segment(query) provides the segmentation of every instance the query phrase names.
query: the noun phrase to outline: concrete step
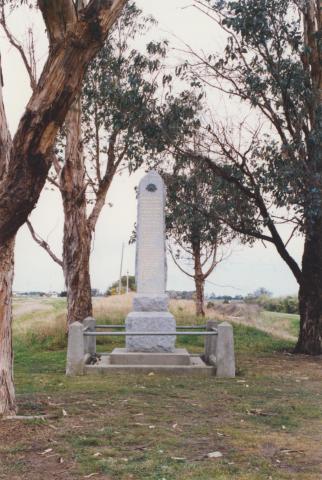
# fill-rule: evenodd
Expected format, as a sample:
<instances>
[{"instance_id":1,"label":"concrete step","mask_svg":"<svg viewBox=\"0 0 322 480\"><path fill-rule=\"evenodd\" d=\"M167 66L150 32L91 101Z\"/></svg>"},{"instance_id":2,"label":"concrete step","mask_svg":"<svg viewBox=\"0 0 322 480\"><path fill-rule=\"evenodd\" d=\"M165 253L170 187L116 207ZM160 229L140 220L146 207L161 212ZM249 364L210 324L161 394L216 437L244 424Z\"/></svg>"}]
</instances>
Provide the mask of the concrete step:
<instances>
[{"instance_id":1,"label":"concrete step","mask_svg":"<svg viewBox=\"0 0 322 480\"><path fill-rule=\"evenodd\" d=\"M190 356L187 350L183 348L175 349L174 353L160 352L129 352L124 348L115 348L109 356L109 363L112 365L120 365L139 366L143 365L156 366L190 366Z\"/></svg>"}]
</instances>

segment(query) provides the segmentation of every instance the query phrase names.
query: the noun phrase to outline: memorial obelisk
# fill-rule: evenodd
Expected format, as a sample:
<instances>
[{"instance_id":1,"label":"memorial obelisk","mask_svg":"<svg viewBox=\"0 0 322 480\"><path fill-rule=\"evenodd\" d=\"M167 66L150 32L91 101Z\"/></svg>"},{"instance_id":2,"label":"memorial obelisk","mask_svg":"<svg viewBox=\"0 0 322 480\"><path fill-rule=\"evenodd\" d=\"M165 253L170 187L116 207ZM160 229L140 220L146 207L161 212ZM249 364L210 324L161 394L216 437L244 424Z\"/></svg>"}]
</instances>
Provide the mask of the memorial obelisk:
<instances>
[{"instance_id":1,"label":"memorial obelisk","mask_svg":"<svg viewBox=\"0 0 322 480\"><path fill-rule=\"evenodd\" d=\"M139 185L138 192L137 232L136 245L136 276L137 292L133 301L133 311L126 317L126 332L160 332L160 335L148 336L126 336L126 342L127 352L174 352L176 336L162 336L162 332L176 332L176 323L174 317L168 312L168 297L165 292L167 272L165 237L165 188L164 183L160 175L153 170L144 176Z\"/></svg>"}]
</instances>

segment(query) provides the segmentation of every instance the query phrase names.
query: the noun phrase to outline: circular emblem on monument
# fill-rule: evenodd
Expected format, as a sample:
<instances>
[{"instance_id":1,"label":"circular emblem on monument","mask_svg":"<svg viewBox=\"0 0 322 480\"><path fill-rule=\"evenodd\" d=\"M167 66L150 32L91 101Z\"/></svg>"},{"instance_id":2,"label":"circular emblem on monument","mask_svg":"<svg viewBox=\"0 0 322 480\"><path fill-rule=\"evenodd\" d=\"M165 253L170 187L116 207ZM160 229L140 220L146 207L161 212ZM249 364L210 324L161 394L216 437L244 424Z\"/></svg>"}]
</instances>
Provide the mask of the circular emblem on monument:
<instances>
[{"instance_id":1,"label":"circular emblem on monument","mask_svg":"<svg viewBox=\"0 0 322 480\"><path fill-rule=\"evenodd\" d=\"M156 185L152 183L151 183L147 185L146 190L150 192L155 192L157 189Z\"/></svg>"}]
</instances>

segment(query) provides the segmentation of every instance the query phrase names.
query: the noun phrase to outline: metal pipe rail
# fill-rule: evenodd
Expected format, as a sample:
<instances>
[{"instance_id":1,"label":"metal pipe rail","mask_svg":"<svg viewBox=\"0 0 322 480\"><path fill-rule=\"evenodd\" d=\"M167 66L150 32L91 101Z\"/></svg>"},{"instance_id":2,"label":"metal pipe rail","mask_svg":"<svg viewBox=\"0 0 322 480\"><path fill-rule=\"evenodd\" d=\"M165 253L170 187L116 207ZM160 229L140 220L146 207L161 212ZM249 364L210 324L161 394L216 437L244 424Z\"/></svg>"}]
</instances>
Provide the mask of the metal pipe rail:
<instances>
[{"instance_id":1,"label":"metal pipe rail","mask_svg":"<svg viewBox=\"0 0 322 480\"><path fill-rule=\"evenodd\" d=\"M217 330L202 332L97 332L89 331L85 328L84 335L87 336L168 336L187 335L191 335L195 336L199 335L203 336L214 335L219 335Z\"/></svg>"},{"instance_id":2,"label":"metal pipe rail","mask_svg":"<svg viewBox=\"0 0 322 480\"><path fill-rule=\"evenodd\" d=\"M181 330L184 329L188 328L193 329L205 329L206 327L206 325L195 325L193 326L188 325L184 326L177 326L176 328ZM100 328L104 329L115 328L125 328L125 325L110 325L104 324L106 325L96 325L96 329Z\"/></svg>"}]
</instances>

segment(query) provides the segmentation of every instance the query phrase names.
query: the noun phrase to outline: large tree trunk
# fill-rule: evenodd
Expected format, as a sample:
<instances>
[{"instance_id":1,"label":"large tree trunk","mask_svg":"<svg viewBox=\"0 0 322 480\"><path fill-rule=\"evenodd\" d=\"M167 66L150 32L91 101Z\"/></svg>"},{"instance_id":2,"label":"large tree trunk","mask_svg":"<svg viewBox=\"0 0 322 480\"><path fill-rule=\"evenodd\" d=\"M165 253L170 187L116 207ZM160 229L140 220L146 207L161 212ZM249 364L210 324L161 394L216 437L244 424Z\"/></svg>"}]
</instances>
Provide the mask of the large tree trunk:
<instances>
[{"instance_id":1,"label":"large tree trunk","mask_svg":"<svg viewBox=\"0 0 322 480\"><path fill-rule=\"evenodd\" d=\"M64 274L67 290L67 302L68 306L67 321L68 325L76 321L82 322L87 317L92 315L91 283L89 270L90 248L91 241L87 231L87 221L83 214L82 207L73 208L73 202L64 201L65 218L64 229L63 264Z\"/></svg>"},{"instance_id":2,"label":"large tree trunk","mask_svg":"<svg viewBox=\"0 0 322 480\"><path fill-rule=\"evenodd\" d=\"M0 245L0 416L14 414L16 410L14 385L13 382L13 362L12 339L12 305L11 301L14 263L14 237L1 244ZM0 63L0 181L6 176L10 158L12 143L5 112L2 95L3 78Z\"/></svg>"},{"instance_id":3,"label":"large tree trunk","mask_svg":"<svg viewBox=\"0 0 322 480\"><path fill-rule=\"evenodd\" d=\"M91 288L89 267L91 236L87 225L85 175L82 140L81 135L81 107L79 98L73 105L66 118L67 139L64 165L61 176L61 191L64 209L63 267L67 290L68 312L67 321L68 325L76 321L82 322L87 316L92 316Z\"/></svg>"},{"instance_id":4,"label":"large tree trunk","mask_svg":"<svg viewBox=\"0 0 322 480\"><path fill-rule=\"evenodd\" d=\"M307 229L302 260L302 271L299 292L300 332L295 352L317 355L322 353L322 219L321 204L322 196L320 180L322 171L321 135L322 125L322 80L320 40L322 25L322 16L321 1L307 0L304 12L304 38L306 46L308 64L310 65L310 72L315 101L312 105L311 117L312 125L312 130L308 144L308 164L313 181L309 194L306 224ZM316 199L316 190L320 188L320 198ZM317 209L321 210L318 217L313 212Z\"/></svg>"},{"instance_id":5,"label":"large tree trunk","mask_svg":"<svg viewBox=\"0 0 322 480\"><path fill-rule=\"evenodd\" d=\"M196 315L204 317L205 316L204 305L204 285L205 281L204 276L202 271L201 258L201 254L200 243L193 246L194 264L194 276L196 291L196 298L195 302L196 306Z\"/></svg>"},{"instance_id":6,"label":"large tree trunk","mask_svg":"<svg viewBox=\"0 0 322 480\"><path fill-rule=\"evenodd\" d=\"M0 263L1 267L0 272L0 416L14 414L16 410L14 385L13 382L13 364L12 337L12 309L11 305L12 286L14 270L14 239L0 246Z\"/></svg>"},{"instance_id":7,"label":"large tree trunk","mask_svg":"<svg viewBox=\"0 0 322 480\"><path fill-rule=\"evenodd\" d=\"M66 28L63 33L64 38L51 46L48 58L40 79L21 119L11 147L8 151L4 143L6 135L0 134L0 286L1 290L0 329L0 415L15 411L12 377L11 316L11 291L13 264L13 247L15 235L20 227L27 219L38 199L46 180L51 161L51 153L58 129L62 124L70 107L80 90L81 83L87 66L103 44L109 30L115 21L127 0L92 0L87 8L73 18L69 25L66 21L65 14L68 6L74 8L73 2L65 0L49 1L39 0L38 5L41 10L50 36L55 30L55 19L60 18L60 23L66 23ZM0 126L2 130L6 121L1 98L0 105ZM59 4L62 9L59 13L50 11Z\"/></svg>"},{"instance_id":8,"label":"large tree trunk","mask_svg":"<svg viewBox=\"0 0 322 480\"><path fill-rule=\"evenodd\" d=\"M65 162L61 177L61 189L64 211L63 265L64 276L67 289L67 326L76 321L82 322L88 316L92 316L91 286L89 268L90 246L90 237L87 227L86 200L85 174L81 124L81 101L79 96L73 104L66 118L66 139ZM77 7L78 11L85 7L85 0L78 0Z\"/></svg>"},{"instance_id":9,"label":"large tree trunk","mask_svg":"<svg viewBox=\"0 0 322 480\"><path fill-rule=\"evenodd\" d=\"M302 279L300 284L299 295L300 325L300 332L298 341L295 349L296 353L304 353L314 355L322 354L322 217L314 225L314 231L311 227L310 233L306 236L302 261Z\"/></svg>"}]
</instances>

